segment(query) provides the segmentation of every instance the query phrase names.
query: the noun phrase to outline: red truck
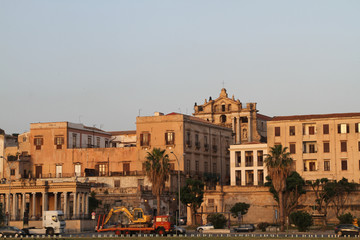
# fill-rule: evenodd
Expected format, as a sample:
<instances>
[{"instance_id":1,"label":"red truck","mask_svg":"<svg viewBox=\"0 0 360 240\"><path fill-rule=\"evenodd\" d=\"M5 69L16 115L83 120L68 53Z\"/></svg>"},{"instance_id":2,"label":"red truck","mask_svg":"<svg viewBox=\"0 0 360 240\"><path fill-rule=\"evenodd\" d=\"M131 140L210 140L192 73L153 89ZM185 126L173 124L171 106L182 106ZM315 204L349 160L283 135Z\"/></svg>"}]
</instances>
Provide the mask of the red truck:
<instances>
[{"instance_id":1,"label":"red truck","mask_svg":"<svg viewBox=\"0 0 360 240\"><path fill-rule=\"evenodd\" d=\"M114 234L119 235L123 234L126 235L137 234L142 233L146 233L150 234L153 233L161 235L165 235L173 232L173 227L169 220L170 220L170 216L166 215L156 216L152 224L150 223L149 222L150 226L147 226L143 224L132 224L127 226L117 225L104 225L104 223L106 215L99 215L98 222L96 230L98 232L114 232Z\"/></svg>"}]
</instances>

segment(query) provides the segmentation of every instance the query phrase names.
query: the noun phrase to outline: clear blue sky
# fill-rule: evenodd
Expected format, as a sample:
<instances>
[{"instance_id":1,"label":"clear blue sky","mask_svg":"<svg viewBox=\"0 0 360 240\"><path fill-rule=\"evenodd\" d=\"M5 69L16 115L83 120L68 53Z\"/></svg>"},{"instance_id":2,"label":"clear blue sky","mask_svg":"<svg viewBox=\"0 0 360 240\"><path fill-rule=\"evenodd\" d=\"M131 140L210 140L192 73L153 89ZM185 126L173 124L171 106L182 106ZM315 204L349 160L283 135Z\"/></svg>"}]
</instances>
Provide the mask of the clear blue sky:
<instances>
[{"instance_id":1,"label":"clear blue sky","mask_svg":"<svg viewBox=\"0 0 360 240\"><path fill-rule=\"evenodd\" d=\"M125 1L117 0L0 0L0 98L1 108L0 127L8 133L28 131L31 122L63 121L78 122L108 130L135 130L136 115L151 115L156 111L167 113L174 111L192 115L194 103L202 104L205 98L217 98L224 83L230 97L234 95L243 102L257 102L260 113L271 116L320 113L359 112L360 93L360 0L301 0L297 1L281 0L234 0L177 0L150 1L132 0Z\"/></svg>"}]
</instances>

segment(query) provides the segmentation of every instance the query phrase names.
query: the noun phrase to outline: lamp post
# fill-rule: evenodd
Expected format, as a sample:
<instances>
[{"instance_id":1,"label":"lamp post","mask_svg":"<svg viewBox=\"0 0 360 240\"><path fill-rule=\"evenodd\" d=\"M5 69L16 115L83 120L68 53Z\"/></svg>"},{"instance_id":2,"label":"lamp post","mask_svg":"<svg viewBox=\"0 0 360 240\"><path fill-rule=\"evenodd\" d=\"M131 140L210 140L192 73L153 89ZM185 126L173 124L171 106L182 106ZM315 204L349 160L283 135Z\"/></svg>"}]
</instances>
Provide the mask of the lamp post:
<instances>
[{"instance_id":1,"label":"lamp post","mask_svg":"<svg viewBox=\"0 0 360 240\"><path fill-rule=\"evenodd\" d=\"M173 152L169 152L174 155L177 161L178 165L178 217L176 217L176 226L178 226L178 218L180 221L180 208L181 204L180 197L181 197L180 190L180 162L175 153ZM185 154L184 152L180 159L180 161Z\"/></svg>"},{"instance_id":2,"label":"lamp post","mask_svg":"<svg viewBox=\"0 0 360 240\"><path fill-rule=\"evenodd\" d=\"M11 210L10 206L11 200L10 201L11 195L11 168L14 164L15 162L19 162L20 160L18 159L14 161L11 161L11 164L4 156L0 156L0 158L3 158L7 163L9 171L9 177L8 175L9 183L9 191L7 207L9 209L8 214L7 221L7 225L9 225L9 221L11 220Z\"/></svg>"}]
</instances>

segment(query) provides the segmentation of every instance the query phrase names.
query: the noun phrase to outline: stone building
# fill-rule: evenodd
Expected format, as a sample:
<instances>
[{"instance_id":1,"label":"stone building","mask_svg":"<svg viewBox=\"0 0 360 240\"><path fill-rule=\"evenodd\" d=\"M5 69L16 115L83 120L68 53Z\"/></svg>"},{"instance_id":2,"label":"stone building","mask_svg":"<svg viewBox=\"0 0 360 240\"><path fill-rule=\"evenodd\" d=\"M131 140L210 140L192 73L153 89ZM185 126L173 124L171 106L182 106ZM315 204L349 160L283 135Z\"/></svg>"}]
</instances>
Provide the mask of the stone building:
<instances>
[{"instance_id":1,"label":"stone building","mask_svg":"<svg viewBox=\"0 0 360 240\"><path fill-rule=\"evenodd\" d=\"M230 128L233 130L234 136L233 144L238 144L252 142L266 142L267 131L266 124L271 118L261 114L259 114L255 103L248 103L244 107L238 98L236 101L234 97L229 98L225 88L223 88L218 98L214 100L210 97L209 100L205 100L204 105L197 105L195 102L194 111L194 116L205 120L215 124Z\"/></svg>"},{"instance_id":2,"label":"stone building","mask_svg":"<svg viewBox=\"0 0 360 240\"><path fill-rule=\"evenodd\" d=\"M217 125L199 118L176 113L172 113L165 115L156 112L155 116L137 117L137 140L138 158L140 163L144 162L147 154L151 149L156 148L166 149L166 153L170 156L171 169L178 170L184 173L186 177L193 177L202 178L205 173L212 173L219 176L221 185L229 182L230 178L230 157L228 149L231 142L232 132L229 128Z\"/></svg>"},{"instance_id":3,"label":"stone building","mask_svg":"<svg viewBox=\"0 0 360 240\"><path fill-rule=\"evenodd\" d=\"M339 114L326 114L310 115L284 116L274 117L272 121L268 122L268 146L271 147L278 144L288 147L292 157L295 161L295 169L305 180L313 180L322 178L326 178L334 180L339 180L344 177L351 181L360 183L360 113L341 113Z\"/></svg>"}]
</instances>

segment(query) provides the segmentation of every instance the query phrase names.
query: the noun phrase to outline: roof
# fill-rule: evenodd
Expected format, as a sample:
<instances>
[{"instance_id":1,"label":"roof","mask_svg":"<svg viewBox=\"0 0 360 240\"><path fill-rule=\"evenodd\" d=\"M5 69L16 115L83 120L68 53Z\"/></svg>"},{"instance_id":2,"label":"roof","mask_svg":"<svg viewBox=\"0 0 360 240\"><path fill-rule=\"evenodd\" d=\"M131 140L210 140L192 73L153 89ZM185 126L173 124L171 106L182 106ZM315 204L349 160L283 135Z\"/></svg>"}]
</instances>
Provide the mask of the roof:
<instances>
[{"instance_id":1,"label":"roof","mask_svg":"<svg viewBox=\"0 0 360 240\"><path fill-rule=\"evenodd\" d=\"M360 117L360 113L335 113L331 114L320 114L306 115L302 115L284 116L277 116L273 117L271 121L275 121L294 120L305 120L314 119L333 118L343 118Z\"/></svg>"},{"instance_id":2,"label":"roof","mask_svg":"<svg viewBox=\"0 0 360 240\"><path fill-rule=\"evenodd\" d=\"M257 113L257 118L262 119L268 121L270 121L274 118L261 114Z\"/></svg>"},{"instance_id":3,"label":"roof","mask_svg":"<svg viewBox=\"0 0 360 240\"><path fill-rule=\"evenodd\" d=\"M126 131L111 131L107 132L110 133L112 135L127 135L136 134L136 130L130 130Z\"/></svg>"}]
</instances>

